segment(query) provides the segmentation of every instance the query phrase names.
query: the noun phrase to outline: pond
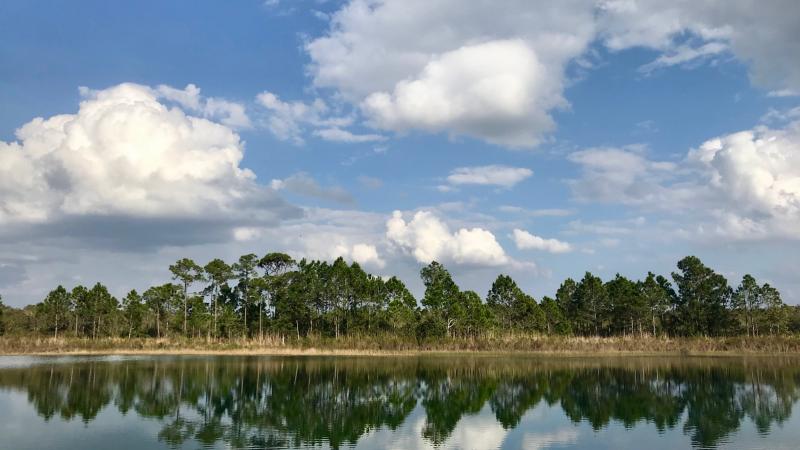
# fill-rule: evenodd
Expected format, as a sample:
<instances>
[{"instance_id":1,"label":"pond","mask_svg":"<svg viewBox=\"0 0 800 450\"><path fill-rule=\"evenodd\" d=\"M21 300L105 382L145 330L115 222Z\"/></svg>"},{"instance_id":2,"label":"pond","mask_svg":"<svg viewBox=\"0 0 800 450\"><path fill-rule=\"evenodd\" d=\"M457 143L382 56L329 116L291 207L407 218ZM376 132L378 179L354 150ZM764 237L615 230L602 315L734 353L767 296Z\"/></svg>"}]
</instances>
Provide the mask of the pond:
<instances>
[{"instance_id":1,"label":"pond","mask_svg":"<svg viewBox=\"0 0 800 450\"><path fill-rule=\"evenodd\" d=\"M632 357L604 358L567 357L430 355L394 357L155 356L136 357L0 357L0 449L143 449L196 448L520 449L571 448L582 449L767 448L797 448L800 438L800 420L792 413L800 395L800 360L790 358Z\"/></svg>"}]
</instances>

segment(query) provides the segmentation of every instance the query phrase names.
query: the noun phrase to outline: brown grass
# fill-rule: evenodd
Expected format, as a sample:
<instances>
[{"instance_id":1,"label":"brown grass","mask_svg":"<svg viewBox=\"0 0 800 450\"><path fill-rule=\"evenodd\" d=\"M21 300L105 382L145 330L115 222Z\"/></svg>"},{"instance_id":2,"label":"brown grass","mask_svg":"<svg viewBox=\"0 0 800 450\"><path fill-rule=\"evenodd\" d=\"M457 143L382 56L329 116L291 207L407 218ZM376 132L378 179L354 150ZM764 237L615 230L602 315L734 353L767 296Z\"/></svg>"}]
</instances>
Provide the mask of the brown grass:
<instances>
[{"instance_id":1,"label":"brown grass","mask_svg":"<svg viewBox=\"0 0 800 450\"><path fill-rule=\"evenodd\" d=\"M247 355L409 355L444 352L463 353L520 353L562 355L717 355L755 355L800 354L800 337L791 336L667 338L643 336L603 337L569 337L522 334L504 334L471 339L443 339L421 342L392 335L368 336L347 336L336 339L316 336L285 340L272 336L262 339L241 339L213 340L180 338L107 338L99 339L28 337L0 337L0 355L45 354L224 354Z\"/></svg>"}]
</instances>

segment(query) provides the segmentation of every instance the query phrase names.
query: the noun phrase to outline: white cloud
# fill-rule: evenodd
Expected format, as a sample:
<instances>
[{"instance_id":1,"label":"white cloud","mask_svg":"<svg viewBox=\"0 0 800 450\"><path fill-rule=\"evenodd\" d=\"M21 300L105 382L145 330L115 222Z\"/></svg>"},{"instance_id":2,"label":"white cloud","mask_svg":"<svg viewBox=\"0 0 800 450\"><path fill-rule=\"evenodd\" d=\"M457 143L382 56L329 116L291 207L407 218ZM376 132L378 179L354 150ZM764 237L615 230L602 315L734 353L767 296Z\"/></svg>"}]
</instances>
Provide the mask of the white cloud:
<instances>
[{"instance_id":1,"label":"white cloud","mask_svg":"<svg viewBox=\"0 0 800 450\"><path fill-rule=\"evenodd\" d=\"M316 98L310 103L299 101L285 102L272 92L264 91L256 96L256 102L269 112L265 120L266 128L278 139L292 142L296 145L302 145L305 141L305 135L310 133L320 138L328 141L350 143L379 142L385 140L384 136L377 134L357 134L343 128L353 124L353 117L336 115L322 99Z\"/></svg>"},{"instance_id":2,"label":"white cloud","mask_svg":"<svg viewBox=\"0 0 800 450\"><path fill-rule=\"evenodd\" d=\"M313 134L323 139L328 141L350 143L377 142L386 140L386 137L378 134L355 134L347 130L336 127L326 128L315 130Z\"/></svg>"},{"instance_id":3,"label":"white cloud","mask_svg":"<svg viewBox=\"0 0 800 450\"><path fill-rule=\"evenodd\" d=\"M415 129L476 137L493 143L514 147L533 147L554 127L550 111L567 105L562 96L564 67L569 60L582 54L594 36L593 7L583 1L532 4L524 0L508 1L500 8L492 2L393 0L383 1L353 0L332 15L329 33L307 43L306 49L312 61L310 69L315 87L334 87L342 97L362 107L362 112L380 128L399 131Z\"/></svg>"},{"instance_id":4,"label":"white cloud","mask_svg":"<svg viewBox=\"0 0 800 450\"><path fill-rule=\"evenodd\" d=\"M792 122L783 128L773 129L762 126L708 140L698 147L689 151L685 159L679 164L653 161L638 153L621 149L595 149L574 153L569 159L583 167L583 178L571 182L574 195L582 200L622 203L681 216L683 223L690 227L694 224L693 233L698 236L714 236L746 240L776 238L800 239L797 225L800 221L800 154L796 151L800 144L800 122Z\"/></svg>"},{"instance_id":5,"label":"white cloud","mask_svg":"<svg viewBox=\"0 0 800 450\"><path fill-rule=\"evenodd\" d=\"M362 265L373 265L380 268L385 267L385 262L380 257L375 246L373 245L360 243L353 246L350 252L350 257L355 261Z\"/></svg>"},{"instance_id":6,"label":"white cloud","mask_svg":"<svg viewBox=\"0 0 800 450\"><path fill-rule=\"evenodd\" d=\"M528 249L545 251L551 253L566 253L571 251L572 247L569 243L557 240L558 239L547 239L532 234L524 230L514 228L512 237L518 249L523 250L528 250Z\"/></svg>"},{"instance_id":7,"label":"white cloud","mask_svg":"<svg viewBox=\"0 0 800 450\"><path fill-rule=\"evenodd\" d=\"M640 67L639 72L648 73L661 68L692 63L720 54L728 49L727 45L717 42L709 42L698 47L694 47L683 45L678 46L670 50L653 61Z\"/></svg>"},{"instance_id":8,"label":"white cloud","mask_svg":"<svg viewBox=\"0 0 800 450\"><path fill-rule=\"evenodd\" d=\"M477 137L492 143L512 147L532 147L539 143L541 135L553 130L555 125L548 111L567 105L561 94L562 87L559 78L550 74L533 49L521 40L499 40L461 47L445 53L427 63L419 74L410 79L399 81L390 92L383 91L370 94L362 104L362 110L378 128L397 131L416 129Z\"/></svg>"},{"instance_id":9,"label":"white cloud","mask_svg":"<svg viewBox=\"0 0 800 450\"><path fill-rule=\"evenodd\" d=\"M800 119L800 106L787 109L780 109L770 108L766 114L761 117L761 122L769 124L775 124L784 125L790 122Z\"/></svg>"},{"instance_id":10,"label":"white cloud","mask_svg":"<svg viewBox=\"0 0 800 450\"><path fill-rule=\"evenodd\" d=\"M403 219L403 214L399 211L395 211L392 216L386 223L386 236L389 241L404 251L410 253L418 262L428 263L434 260L442 262L454 262L458 264L467 264L487 266L495 266L507 264L511 261L494 236L491 232L481 228L459 228L455 233L451 233L448 226L431 213L426 211L416 212L411 220L407 222Z\"/></svg>"},{"instance_id":11,"label":"white cloud","mask_svg":"<svg viewBox=\"0 0 800 450\"><path fill-rule=\"evenodd\" d=\"M283 179L272 179L269 186L276 191L285 190L301 195L347 204L355 203L353 197L344 189L338 186L326 187L321 186L308 174L304 172L300 172Z\"/></svg>"},{"instance_id":12,"label":"white cloud","mask_svg":"<svg viewBox=\"0 0 800 450\"><path fill-rule=\"evenodd\" d=\"M731 134L710 140L688 154L688 160L699 165L703 171L712 194L724 202L723 223L720 227L730 229L731 234L738 236L761 236L782 235L800 239L800 231L797 226L800 221L800 154L797 150L800 146L800 122L795 122L782 129L775 130L763 127Z\"/></svg>"},{"instance_id":13,"label":"white cloud","mask_svg":"<svg viewBox=\"0 0 800 450\"><path fill-rule=\"evenodd\" d=\"M366 240L378 240L379 236L372 235L365 229L363 217L359 223L360 213L352 212L324 212L324 210L315 210L308 214L318 220L325 216L337 215L337 218L326 217L322 222L312 223L304 220L302 224L294 224L278 233L283 234L292 230L296 230L299 236L292 252L301 257L331 261L341 257L347 260L357 262L367 268L383 269L386 265L386 261L382 258L375 244L363 242Z\"/></svg>"},{"instance_id":14,"label":"white cloud","mask_svg":"<svg viewBox=\"0 0 800 450\"><path fill-rule=\"evenodd\" d=\"M234 240L239 241L251 241L256 239L261 236L261 230L257 228L251 227L237 227L233 229L233 236Z\"/></svg>"},{"instance_id":15,"label":"white cloud","mask_svg":"<svg viewBox=\"0 0 800 450\"><path fill-rule=\"evenodd\" d=\"M317 99L310 103L306 103L298 101L290 102L283 102L276 94L265 91L257 95L256 102L271 112L267 119L266 126L275 137L281 140L290 141L297 145L303 144L305 131L303 127L307 124L316 124L322 122L322 117L330 111L324 101Z\"/></svg>"},{"instance_id":16,"label":"white cloud","mask_svg":"<svg viewBox=\"0 0 800 450\"><path fill-rule=\"evenodd\" d=\"M15 142L0 142L0 222L20 221L40 223L55 221L58 217L87 215L153 217L200 217L223 212L233 213L256 197L265 202L274 196L256 185L254 172L240 167L244 146L238 135L229 128L209 120L188 115L178 108L169 108L158 101L159 94L151 88L133 84L123 84L98 91L82 90L84 98L77 113L34 119L17 130Z\"/></svg>"},{"instance_id":17,"label":"white cloud","mask_svg":"<svg viewBox=\"0 0 800 450\"><path fill-rule=\"evenodd\" d=\"M488 166L466 167L455 168L447 178L448 183L455 185L471 184L484 185L492 185L510 188L533 174L530 169L513 167L498 165L486 165Z\"/></svg>"},{"instance_id":18,"label":"white cloud","mask_svg":"<svg viewBox=\"0 0 800 450\"><path fill-rule=\"evenodd\" d=\"M583 170L582 178L570 182L574 195L581 201L601 201L664 207L665 197L675 195L677 190L666 192L661 182L667 178L673 177L678 167L675 163L650 161L639 149L615 148L594 148L572 153L568 156L569 160L580 165ZM691 196L691 191L685 193Z\"/></svg>"},{"instance_id":19,"label":"white cloud","mask_svg":"<svg viewBox=\"0 0 800 450\"><path fill-rule=\"evenodd\" d=\"M717 56L729 53L751 67L753 82L774 92L800 92L800 65L794 63L800 53L800 33L796 21L799 5L793 0L758 2L753 0L707 1L616 0L541 2L508 0L500 7L489 1L350 0L331 16L330 27L324 35L310 40L305 47L311 61L309 69L315 87L334 88L337 97L359 107L368 122L377 128L401 132L415 130L470 136L507 147L534 147L554 129L552 111L569 106L563 95L567 81L564 67L573 62L585 69L595 41L614 51L644 46L660 53L643 71L680 64L699 64Z\"/></svg>"},{"instance_id":20,"label":"white cloud","mask_svg":"<svg viewBox=\"0 0 800 450\"><path fill-rule=\"evenodd\" d=\"M191 112L200 113L203 117L218 121L227 126L234 128L250 128L252 124L246 112L244 105L216 97L204 98L201 94L201 90L193 84L189 84L183 90L165 85L159 85L155 90L158 94L160 98L175 102ZM83 92L91 92L87 90Z\"/></svg>"}]
</instances>

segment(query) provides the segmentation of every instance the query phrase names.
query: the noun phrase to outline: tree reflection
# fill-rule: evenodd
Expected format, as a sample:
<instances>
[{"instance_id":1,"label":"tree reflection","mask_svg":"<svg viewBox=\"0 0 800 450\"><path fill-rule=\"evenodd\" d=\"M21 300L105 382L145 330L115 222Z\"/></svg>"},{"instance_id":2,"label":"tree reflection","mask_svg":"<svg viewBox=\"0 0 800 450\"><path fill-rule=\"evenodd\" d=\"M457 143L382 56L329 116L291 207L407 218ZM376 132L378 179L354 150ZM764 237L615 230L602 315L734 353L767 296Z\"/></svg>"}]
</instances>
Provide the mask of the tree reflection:
<instances>
[{"instance_id":1,"label":"tree reflection","mask_svg":"<svg viewBox=\"0 0 800 450\"><path fill-rule=\"evenodd\" d=\"M714 447L749 419L762 435L788 419L799 396L800 367L793 361L740 360L723 362L702 359L654 362L650 360L590 361L520 358L412 358L386 359L352 358L159 358L113 362L93 361L0 370L0 388L25 391L30 404L46 422L55 417L91 423L104 407L115 407L119 412L157 420L162 426L156 438L174 448L191 441L206 445L221 442L233 448L255 447L270 448L327 443L333 448L354 444L364 435L380 428L394 430L403 424L417 406L426 414L421 436L436 446L445 442L465 415L478 414L486 405L505 430L518 426L526 413L539 404L558 405L572 422L588 422L596 431L615 421L627 427L650 422L660 431L679 428L699 447Z\"/></svg>"}]
</instances>

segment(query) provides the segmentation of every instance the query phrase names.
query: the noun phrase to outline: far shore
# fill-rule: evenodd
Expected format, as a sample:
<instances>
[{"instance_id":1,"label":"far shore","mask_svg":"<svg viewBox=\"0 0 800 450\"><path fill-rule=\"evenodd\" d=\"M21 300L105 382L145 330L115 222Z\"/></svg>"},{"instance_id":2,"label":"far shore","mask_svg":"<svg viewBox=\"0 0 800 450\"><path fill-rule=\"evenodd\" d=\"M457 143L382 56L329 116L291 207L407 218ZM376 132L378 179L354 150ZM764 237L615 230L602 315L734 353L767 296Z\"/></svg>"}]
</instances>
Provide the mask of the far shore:
<instances>
[{"instance_id":1,"label":"far shore","mask_svg":"<svg viewBox=\"0 0 800 450\"><path fill-rule=\"evenodd\" d=\"M184 338L132 338L105 338L101 339L34 337L0 337L0 356L124 355L217 355L260 356L369 356L482 355L504 355L566 357L724 356L800 356L800 337L789 336L668 338L645 336L601 337L518 336L511 335L478 340L448 339L432 342L397 341L358 339L308 338L283 342L274 338L268 339L192 340Z\"/></svg>"},{"instance_id":2,"label":"far shore","mask_svg":"<svg viewBox=\"0 0 800 450\"><path fill-rule=\"evenodd\" d=\"M454 350L414 350L404 351L382 350L343 350L287 348L270 348L268 349L235 349L231 350L187 349L146 350L128 349L100 350L39 351L18 353L12 352L0 352L0 356L40 356L44 357L67 356L327 356L360 357L364 356L377 357L412 357L436 355L445 356L508 356L568 358L647 357L667 356L672 357L747 357L793 356L800 357L800 352L783 352L723 351L689 352L663 351L608 351L596 352L574 351L518 351Z\"/></svg>"}]
</instances>

